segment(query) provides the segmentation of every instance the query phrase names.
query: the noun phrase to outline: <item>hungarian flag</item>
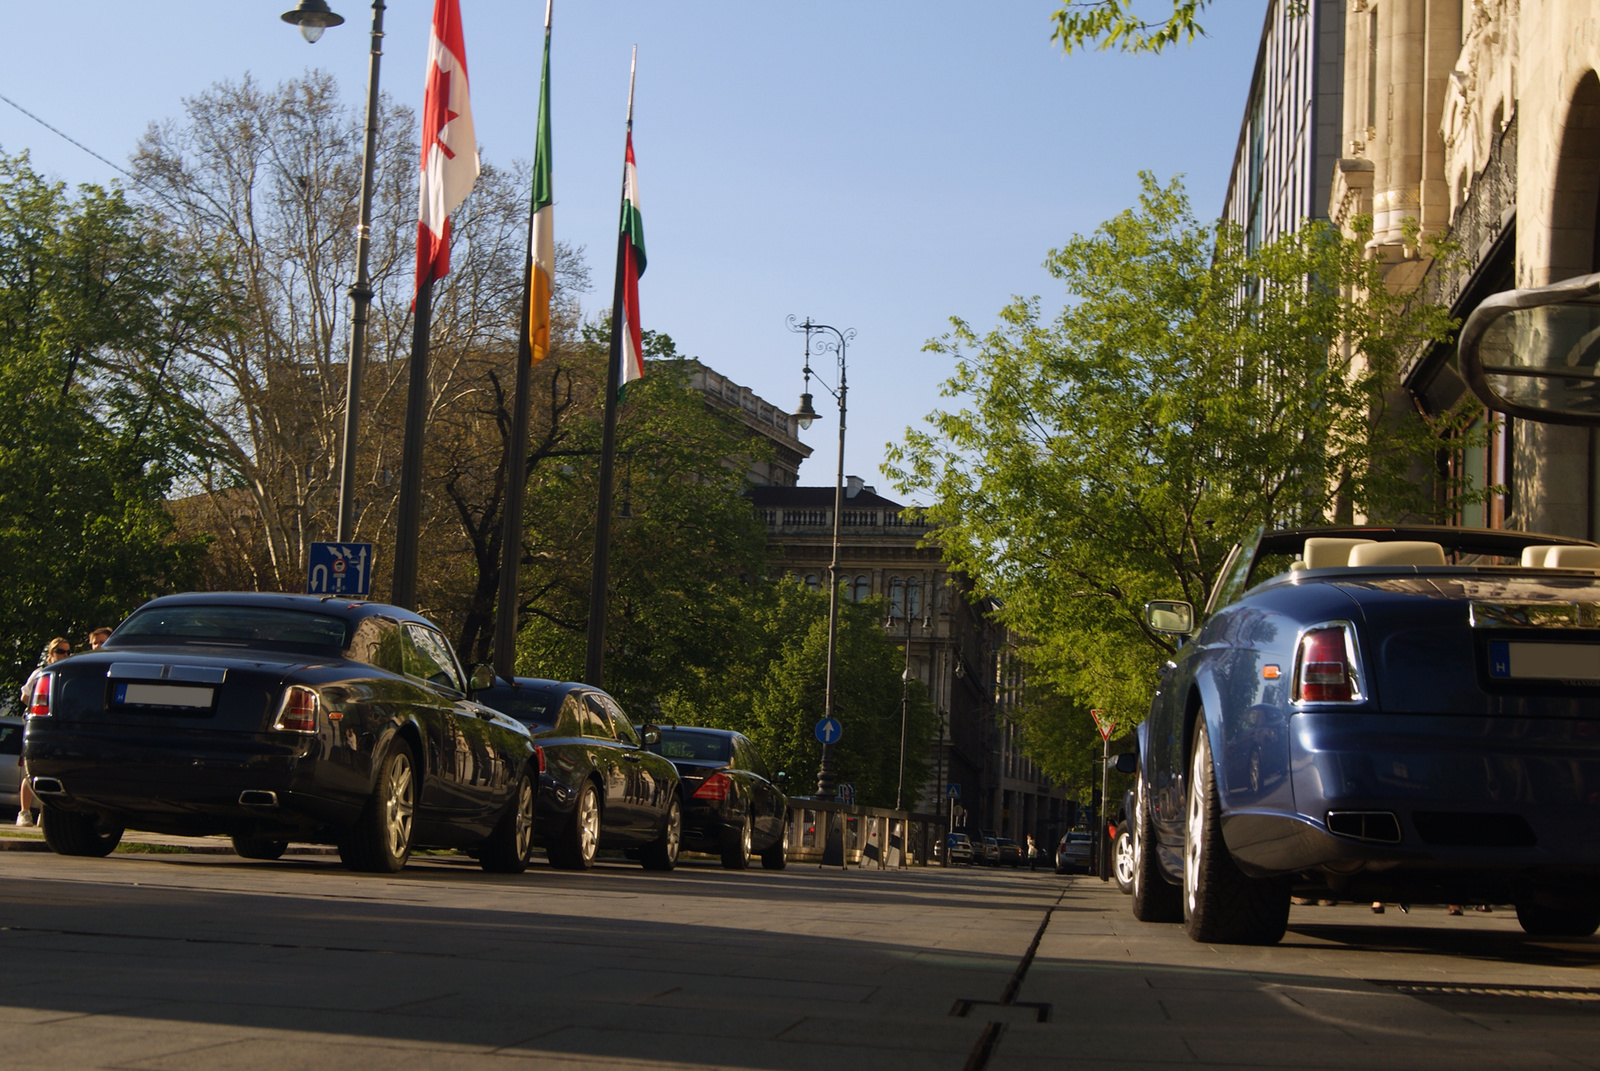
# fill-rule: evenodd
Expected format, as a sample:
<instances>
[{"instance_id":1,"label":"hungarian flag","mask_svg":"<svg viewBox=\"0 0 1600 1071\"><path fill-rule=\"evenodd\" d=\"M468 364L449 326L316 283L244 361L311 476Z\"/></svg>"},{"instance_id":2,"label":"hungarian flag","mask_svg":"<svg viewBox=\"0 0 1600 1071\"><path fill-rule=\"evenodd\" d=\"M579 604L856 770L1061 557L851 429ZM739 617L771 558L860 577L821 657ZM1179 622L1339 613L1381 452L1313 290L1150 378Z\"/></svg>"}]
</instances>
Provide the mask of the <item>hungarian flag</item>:
<instances>
[{"instance_id":1,"label":"hungarian flag","mask_svg":"<svg viewBox=\"0 0 1600 1071\"><path fill-rule=\"evenodd\" d=\"M432 18L422 122L422 148L416 285L419 289L425 281L442 279L449 271L449 216L471 192L480 169L469 100L468 79L458 0L436 0Z\"/></svg>"},{"instance_id":2,"label":"hungarian flag","mask_svg":"<svg viewBox=\"0 0 1600 1071\"><path fill-rule=\"evenodd\" d=\"M550 312L554 271L553 203L549 76L550 54L550 6L547 2L545 36L532 186L532 227L530 245L529 341L532 364L538 364L549 352Z\"/></svg>"},{"instance_id":3,"label":"hungarian flag","mask_svg":"<svg viewBox=\"0 0 1600 1071\"><path fill-rule=\"evenodd\" d=\"M638 289L638 281L645 271L646 261L634 152L632 142L631 127L627 133L624 187L621 220L621 232L619 269L622 273L623 309L622 366L620 383L622 387L643 376Z\"/></svg>"}]
</instances>

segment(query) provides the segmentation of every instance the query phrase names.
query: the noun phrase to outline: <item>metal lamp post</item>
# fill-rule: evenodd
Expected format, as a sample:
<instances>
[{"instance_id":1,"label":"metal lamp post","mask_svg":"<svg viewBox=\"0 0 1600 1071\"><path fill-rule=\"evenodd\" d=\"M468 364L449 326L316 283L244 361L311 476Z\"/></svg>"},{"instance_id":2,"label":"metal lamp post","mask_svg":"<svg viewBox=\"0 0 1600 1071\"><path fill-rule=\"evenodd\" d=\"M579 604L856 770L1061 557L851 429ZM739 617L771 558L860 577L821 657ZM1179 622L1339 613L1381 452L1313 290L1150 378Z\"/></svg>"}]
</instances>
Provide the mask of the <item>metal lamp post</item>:
<instances>
[{"instance_id":1,"label":"metal lamp post","mask_svg":"<svg viewBox=\"0 0 1600 1071\"><path fill-rule=\"evenodd\" d=\"M843 496L847 385L846 353L848 344L856 335L854 328L842 330L807 319L798 323L793 315L786 318L788 329L805 335L804 388L799 409L794 415L802 429L808 428L818 415L812 405L810 382L814 372L809 363L813 345L813 333L822 336L814 343L818 354L833 352L837 357L837 388L831 387L818 375L818 383L836 399L839 407L839 446L833 517L832 554L829 572L830 590L824 717L834 718L834 710L840 559L840 531ZM835 798L836 774L832 764L833 743L824 743L818 775L817 796L826 801Z\"/></svg>"},{"instance_id":2,"label":"metal lamp post","mask_svg":"<svg viewBox=\"0 0 1600 1071\"><path fill-rule=\"evenodd\" d=\"M359 407L370 305L372 296L368 267L378 118L380 61L382 52L384 0L373 0L366 123L358 228L356 280L348 290L354 304L347 368L347 389L340 471L337 538L341 543L353 540L355 532L354 488ZM325 0L300 0L298 7L281 15L282 20L298 26L307 41L315 44L327 27L341 25L345 20L328 8Z\"/></svg>"}]
</instances>

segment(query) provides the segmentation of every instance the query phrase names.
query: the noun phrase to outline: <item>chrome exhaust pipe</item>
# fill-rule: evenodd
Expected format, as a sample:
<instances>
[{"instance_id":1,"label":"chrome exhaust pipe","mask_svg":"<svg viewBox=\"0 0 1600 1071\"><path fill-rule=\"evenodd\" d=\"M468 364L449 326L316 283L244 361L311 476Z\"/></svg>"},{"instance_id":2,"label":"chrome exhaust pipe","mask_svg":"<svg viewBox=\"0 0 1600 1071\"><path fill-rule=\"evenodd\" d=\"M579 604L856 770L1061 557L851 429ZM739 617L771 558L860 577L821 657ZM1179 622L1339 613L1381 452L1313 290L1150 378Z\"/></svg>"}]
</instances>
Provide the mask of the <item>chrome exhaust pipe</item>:
<instances>
[{"instance_id":1,"label":"chrome exhaust pipe","mask_svg":"<svg viewBox=\"0 0 1600 1071\"><path fill-rule=\"evenodd\" d=\"M238 801L241 806L274 808L278 806L278 801L276 793L272 791L256 790L245 790L240 793Z\"/></svg>"},{"instance_id":2,"label":"chrome exhaust pipe","mask_svg":"<svg viewBox=\"0 0 1600 1071\"><path fill-rule=\"evenodd\" d=\"M65 790L58 778L41 776L32 778L31 786L34 792L43 795L66 795Z\"/></svg>"}]
</instances>

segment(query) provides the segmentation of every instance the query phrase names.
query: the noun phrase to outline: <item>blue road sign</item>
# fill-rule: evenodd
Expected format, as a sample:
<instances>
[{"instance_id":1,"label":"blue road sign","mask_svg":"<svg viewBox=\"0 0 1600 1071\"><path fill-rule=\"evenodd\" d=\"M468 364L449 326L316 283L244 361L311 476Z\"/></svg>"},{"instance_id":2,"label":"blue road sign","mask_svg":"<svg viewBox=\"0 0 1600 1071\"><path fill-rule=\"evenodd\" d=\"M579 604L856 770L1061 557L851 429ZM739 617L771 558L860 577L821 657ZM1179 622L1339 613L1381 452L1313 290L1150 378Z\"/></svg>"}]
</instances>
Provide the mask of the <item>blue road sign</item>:
<instances>
[{"instance_id":1,"label":"blue road sign","mask_svg":"<svg viewBox=\"0 0 1600 1071\"><path fill-rule=\"evenodd\" d=\"M318 542L310 545L307 592L314 595L340 595L365 598L371 592L371 577L374 560L373 545L369 543Z\"/></svg>"},{"instance_id":2,"label":"blue road sign","mask_svg":"<svg viewBox=\"0 0 1600 1071\"><path fill-rule=\"evenodd\" d=\"M814 732L817 739L825 745L837 743L842 735L842 725L837 719L830 717L825 717L816 724Z\"/></svg>"},{"instance_id":3,"label":"blue road sign","mask_svg":"<svg viewBox=\"0 0 1600 1071\"><path fill-rule=\"evenodd\" d=\"M961 797L961 784L952 782L946 785L946 795L948 799L959 800Z\"/></svg>"},{"instance_id":4,"label":"blue road sign","mask_svg":"<svg viewBox=\"0 0 1600 1071\"><path fill-rule=\"evenodd\" d=\"M836 799L841 803L845 805L854 805L856 801L856 786L851 782L841 782L836 787Z\"/></svg>"}]
</instances>

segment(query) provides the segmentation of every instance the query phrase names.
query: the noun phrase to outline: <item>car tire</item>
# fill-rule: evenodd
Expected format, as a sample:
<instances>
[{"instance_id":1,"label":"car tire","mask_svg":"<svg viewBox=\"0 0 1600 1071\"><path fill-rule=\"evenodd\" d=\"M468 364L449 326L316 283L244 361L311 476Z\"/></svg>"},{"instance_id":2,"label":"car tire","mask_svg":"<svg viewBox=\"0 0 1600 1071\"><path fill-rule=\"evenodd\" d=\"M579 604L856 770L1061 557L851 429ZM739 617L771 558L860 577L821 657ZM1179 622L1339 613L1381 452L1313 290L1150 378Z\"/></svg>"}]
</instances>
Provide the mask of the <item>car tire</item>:
<instances>
[{"instance_id":1,"label":"car tire","mask_svg":"<svg viewBox=\"0 0 1600 1071\"><path fill-rule=\"evenodd\" d=\"M675 792L669 802L666 818L661 832L657 839L644 847L640 853L640 862L645 869L659 871L671 871L676 866L681 842L682 812L678 797Z\"/></svg>"},{"instance_id":2,"label":"car tire","mask_svg":"<svg viewBox=\"0 0 1600 1071\"><path fill-rule=\"evenodd\" d=\"M1137 813L1134 818L1133 841L1134 862L1132 890L1132 913L1138 921L1153 923L1182 922L1183 914L1181 889L1168 881L1160 865L1148 793L1141 773L1135 792Z\"/></svg>"},{"instance_id":3,"label":"car tire","mask_svg":"<svg viewBox=\"0 0 1600 1071\"><path fill-rule=\"evenodd\" d=\"M1133 871L1132 835L1124 828L1119 830L1113 846L1113 872L1115 881L1120 892L1127 894L1131 892Z\"/></svg>"},{"instance_id":4,"label":"car tire","mask_svg":"<svg viewBox=\"0 0 1600 1071\"><path fill-rule=\"evenodd\" d=\"M339 841L340 856L345 865L352 870L394 874L403 868L411 852L416 804L417 783L412 753L407 743L397 740L382 762L374 789L358 821Z\"/></svg>"},{"instance_id":5,"label":"car tire","mask_svg":"<svg viewBox=\"0 0 1600 1071\"><path fill-rule=\"evenodd\" d=\"M720 848L721 865L726 869L735 870L743 870L748 868L751 860L753 831L751 819L747 813L737 828L723 827Z\"/></svg>"},{"instance_id":6,"label":"car tire","mask_svg":"<svg viewBox=\"0 0 1600 1071\"><path fill-rule=\"evenodd\" d=\"M1221 808L1204 716L1196 720L1185 814L1184 882L1182 902L1186 932L1194 941L1208 943L1268 945L1278 943L1286 932L1292 887L1286 878L1253 879L1242 872L1228 851L1221 831Z\"/></svg>"},{"instance_id":7,"label":"car tire","mask_svg":"<svg viewBox=\"0 0 1600 1071\"><path fill-rule=\"evenodd\" d=\"M113 851L121 840L123 830L121 826L102 827L95 817L62 810L43 802L40 814L40 824L46 843L55 854L88 857L105 857Z\"/></svg>"},{"instance_id":8,"label":"car tire","mask_svg":"<svg viewBox=\"0 0 1600 1071\"><path fill-rule=\"evenodd\" d=\"M786 868L787 820L780 825L778 838L775 843L760 853L763 868L770 870L781 870Z\"/></svg>"},{"instance_id":9,"label":"car tire","mask_svg":"<svg viewBox=\"0 0 1600 1071\"><path fill-rule=\"evenodd\" d=\"M1573 907L1545 907L1529 900L1515 904L1518 921L1525 933L1531 936L1552 937L1582 937L1594 934L1600 927L1600 904L1590 904Z\"/></svg>"},{"instance_id":10,"label":"car tire","mask_svg":"<svg viewBox=\"0 0 1600 1071\"><path fill-rule=\"evenodd\" d=\"M288 846L288 840L246 835L235 835L231 838L235 854L244 859L267 861L279 860L285 853Z\"/></svg>"},{"instance_id":11,"label":"car tire","mask_svg":"<svg viewBox=\"0 0 1600 1071\"><path fill-rule=\"evenodd\" d=\"M593 868L597 852L602 820L598 789L592 781L585 781L579 793L572 817L565 829L547 849L547 855L552 865L562 869L583 870Z\"/></svg>"},{"instance_id":12,"label":"car tire","mask_svg":"<svg viewBox=\"0 0 1600 1071\"><path fill-rule=\"evenodd\" d=\"M533 850L535 815L535 793L532 777L525 769L518 781L509 806L491 834L480 847L479 862L483 870L493 873L517 874L526 870Z\"/></svg>"}]
</instances>

